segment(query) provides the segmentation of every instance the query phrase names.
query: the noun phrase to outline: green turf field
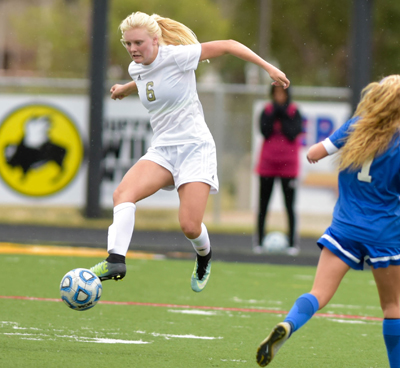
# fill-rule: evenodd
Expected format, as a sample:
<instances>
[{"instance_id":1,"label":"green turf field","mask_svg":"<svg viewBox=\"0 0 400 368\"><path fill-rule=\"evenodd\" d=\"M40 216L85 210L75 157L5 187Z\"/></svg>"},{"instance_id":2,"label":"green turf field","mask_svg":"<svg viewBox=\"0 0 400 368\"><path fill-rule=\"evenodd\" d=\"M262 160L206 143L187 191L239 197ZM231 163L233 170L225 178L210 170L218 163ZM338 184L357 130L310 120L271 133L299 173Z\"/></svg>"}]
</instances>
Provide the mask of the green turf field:
<instances>
[{"instance_id":1,"label":"green turf field","mask_svg":"<svg viewBox=\"0 0 400 368\"><path fill-rule=\"evenodd\" d=\"M310 290L315 269L311 267L295 267L214 262L210 283L202 293L196 294L190 289L190 277L194 262L170 260L127 260L128 276L121 282L107 281L103 284L102 301L150 303L155 305L109 304L102 303L87 311L77 312L56 301L59 297L59 283L64 274L72 268L81 267L89 268L101 258L64 257L2 254L0 258L2 274L0 281L0 296L13 296L43 298L48 300L0 299L0 367L121 367L153 368L257 367L255 356L258 345L276 323L282 321L284 316L280 311L287 311L299 295ZM315 317L286 343L269 367L286 368L318 368L322 367L381 368L388 366L379 320L361 319L357 316L381 317L377 293L370 271L349 273L331 303L321 312L336 315L332 319L324 316Z\"/></svg>"}]
</instances>

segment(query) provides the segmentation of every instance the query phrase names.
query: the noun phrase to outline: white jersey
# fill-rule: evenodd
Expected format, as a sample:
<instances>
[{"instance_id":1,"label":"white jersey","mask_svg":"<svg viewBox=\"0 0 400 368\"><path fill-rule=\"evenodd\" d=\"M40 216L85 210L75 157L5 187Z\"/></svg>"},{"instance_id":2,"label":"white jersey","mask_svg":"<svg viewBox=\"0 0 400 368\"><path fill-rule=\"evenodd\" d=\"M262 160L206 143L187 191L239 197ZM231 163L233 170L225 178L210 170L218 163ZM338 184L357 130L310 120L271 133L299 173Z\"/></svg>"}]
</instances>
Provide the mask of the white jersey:
<instances>
[{"instance_id":1,"label":"white jersey","mask_svg":"<svg viewBox=\"0 0 400 368\"><path fill-rule=\"evenodd\" d=\"M145 108L149 111L151 124L154 134L152 140L152 147L178 145L208 140L214 140L205 122L203 110L197 94L195 74L201 54L201 44L194 45L160 46L156 59L149 66L132 62L129 67L129 74L136 83L140 99Z\"/></svg>"}]
</instances>

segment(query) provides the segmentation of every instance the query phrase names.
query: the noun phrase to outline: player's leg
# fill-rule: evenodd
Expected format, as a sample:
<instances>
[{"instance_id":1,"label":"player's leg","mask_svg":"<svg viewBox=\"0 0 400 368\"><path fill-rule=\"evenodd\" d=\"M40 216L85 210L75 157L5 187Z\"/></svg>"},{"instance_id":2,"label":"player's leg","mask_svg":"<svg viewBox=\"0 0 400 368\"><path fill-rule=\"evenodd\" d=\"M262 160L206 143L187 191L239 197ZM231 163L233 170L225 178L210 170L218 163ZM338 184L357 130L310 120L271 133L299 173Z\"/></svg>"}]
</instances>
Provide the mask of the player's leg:
<instances>
[{"instance_id":1,"label":"player's leg","mask_svg":"<svg viewBox=\"0 0 400 368\"><path fill-rule=\"evenodd\" d=\"M210 191L210 185L202 182L190 182L180 186L178 190L180 200L179 215L179 220L181 228L186 237L192 244L197 254L195 265L191 281L192 289L197 292L202 291L206 285L208 281L211 269L211 257L212 253L207 229L203 222L203 218L207 203L208 198Z\"/></svg>"},{"instance_id":2,"label":"player's leg","mask_svg":"<svg viewBox=\"0 0 400 368\"><path fill-rule=\"evenodd\" d=\"M351 267L334 254L328 248L324 247L321 252L314 281L313 286L310 292L302 295L298 298L283 322L288 322L291 326L291 333L293 333L309 321L316 312L324 307L331 299L337 290L344 276Z\"/></svg>"},{"instance_id":3,"label":"player's leg","mask_svg":"<svg viewBox=\"0 0 400 368\"><path fill-rule=\"evenodd\" d=\"M321 252L314 281L313 286L310 292L303 295L298 298L290 311L284 321L290 323L291 327L291 333L296 331L311 319L311 318L318 310L323 308L331 299L337 290L344 276L351 267L334 254L328 248L324 247Z\"/></svg>"},{"instance_id":4,"label":"player's leg","mask_svg":"<svg viewBox=\"0 0 400 368\"><path fill-rule=\"evenodd\" d=\"M384 317L383 326L383 334L389 361L391 368L400 367L400 266L396 265L391 265L386 268L382 268L372 269L380 298L380 302Z\"/></svg>"},{"instance_id":5,"label":"player's leg","mask_svg":"<svg viewBox=\"0 0 400 368\"><path fill-rule=\"evenodd\" d=\"M296 178L281 178L282 189L283 193L286 210L287 214L289 231L289 246L290 248L288 252L289 255L296 255L299 253L299 249L296 243L296 215L294 207L296 190Z\"/></svg>"},{"instance_id":6,"label":"player's leg","mask_svg":"<svg viewBox=\"0 0 400 368\"><path fill-rule=\"evenodd\" d=\"M152 161L148 160L140 160L128 171L115 191L113 197L114 204L113 215L113 222L108 231L108 235L107 250L109 254L108 258L90 269L103 281L111 279L121 279L126 275L125 257L129 247L134 227L136 206L135 203L153 194L162 188L174 184L172 174L167 169Z\"/></svg>"},{"instance_id":7,"label":"player's leg","mask_svg":"<svg viewBox=\"0 0 400 368\"><path fill-rule=\"evenodd\" d=\"M266 222L267 212L268 206L273 188L274 181L274 177L264 177L260 176L259 200L258 218L257 227L257 246L260 246L261 250L262 243L265 233ZM258 247L254 250L257 251Z\"/></svg>"},{"instance_id":8,"label":"player's leg","mask_svg":"<svg viewBox=\"0 0 400 368\"><path fill-rule=\"evenodd\" d=\"M350 267L338 257L331 252L328 248L324 247L321 253L317 268L314 284L310 293L303 294L297 299L284 321L278 324L264 341L260 345L257 352L257 362L262 367L268 365L281 347L292 334L310 320L315 313L326 305L333 296L345 274L346 274Z\"/></svg>"},{"instance_id":9,"label":"player's leg","mask_svg":"<svg viewBox=\"0 0 400 368\"><path fill-rule=\"evenodd\" d=\"M318 309L322 309L328 303L335 293L340 284L341 281L350 268L351 267L333 253L327 248L323 247L318 264L315 278L312 289L310 292L317 300L319 305Z\"/></svg>"}]
</instances>

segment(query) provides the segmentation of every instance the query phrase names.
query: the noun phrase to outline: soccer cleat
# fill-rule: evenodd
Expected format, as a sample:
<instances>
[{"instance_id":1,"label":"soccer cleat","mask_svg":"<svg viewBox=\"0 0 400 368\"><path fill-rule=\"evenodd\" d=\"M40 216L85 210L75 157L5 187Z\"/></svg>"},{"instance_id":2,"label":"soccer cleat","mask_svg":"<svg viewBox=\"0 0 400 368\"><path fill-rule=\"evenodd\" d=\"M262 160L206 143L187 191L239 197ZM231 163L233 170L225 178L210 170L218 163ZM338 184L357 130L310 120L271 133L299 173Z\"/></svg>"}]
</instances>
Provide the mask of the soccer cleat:
<instances>
[{"instance_id":1,"label":"soccer cleat","mask_svg":"<svg viewBox=\"0 0 400 368\"><path fill-rule=\"evenodd\" d=\"M277 324L269 335L260 345L257 351L257 362L259 366L264 367L268 365L276 355L278 351L285 342L289 337L291 332L291 327L289 323L285 322L280 322L282 323Z\"/></svg>"},{"instance_id":2,"label":"soccer cleat","mask_svg":"<svg viewBox=\"0 0 400 368\"><path fill-rule=\"evenodd\" d=\"M102 281L113 279L117 281L120 280L124 278L126 274L126 265L123 263L111 263L106 260L105 260L90 268L90 272L91 271L97 275L100 279Z\"/></svg>"},{"instance_id":3,"label":"soccer cleat","mask_svg":"<svg viewBox=\"0 0 400 368\"><path fill-rule=\"evenodd\" d=\"M208 281L210 275L211 269L211 257L212 253L210 248L209 254L205 256L201 256L197 255L194 270L191 279L191 286L193 291L197 292L201 292L205 287Z\"/></svg>"}]
</instances>

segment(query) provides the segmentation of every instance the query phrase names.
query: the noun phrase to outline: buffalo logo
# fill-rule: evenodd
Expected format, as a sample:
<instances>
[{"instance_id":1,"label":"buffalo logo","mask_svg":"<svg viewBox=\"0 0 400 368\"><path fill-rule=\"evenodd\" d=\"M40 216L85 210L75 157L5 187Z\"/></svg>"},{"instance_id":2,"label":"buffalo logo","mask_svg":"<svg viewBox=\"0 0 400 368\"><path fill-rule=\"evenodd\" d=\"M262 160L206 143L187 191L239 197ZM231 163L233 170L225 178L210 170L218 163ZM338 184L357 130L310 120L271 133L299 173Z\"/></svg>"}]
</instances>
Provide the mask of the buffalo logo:
<instances>
[{"instance_id":1,"label":"buffalo logo","mask_svg":"<svg viewBox=\"0 0 400 368\"><path fill-rule=\"evenodd\" d=\"M44 196L56 193L67 185L75 176L80 166L83 156L83 147L79 133L71 119L58 109L45 105L29 105L16 110L6 117L0 127L0 174L4 181L13 189L20 193L30 196Z\"/></svg>"},{"instance_id":2,"label":"buffalo logo","mask_svg":"<svg viewBox=\"0 0 400 368\"><path fill-rule=\"evenodd\" d=\"M13 167L21 167L23 174L21 180L25 178L28 171L40 167L50 161L54 161L59 166L61 174L63 170L63 163L66 153L66 149L50 141L49 132L51 125L50 117L44 116L30 118L25 124L24 128L24 136L19 144L10 144L6 147L5 154L7 163ZM60 179L61 175L57 175L56 179Z\"/></svg>"}]
</instances>

